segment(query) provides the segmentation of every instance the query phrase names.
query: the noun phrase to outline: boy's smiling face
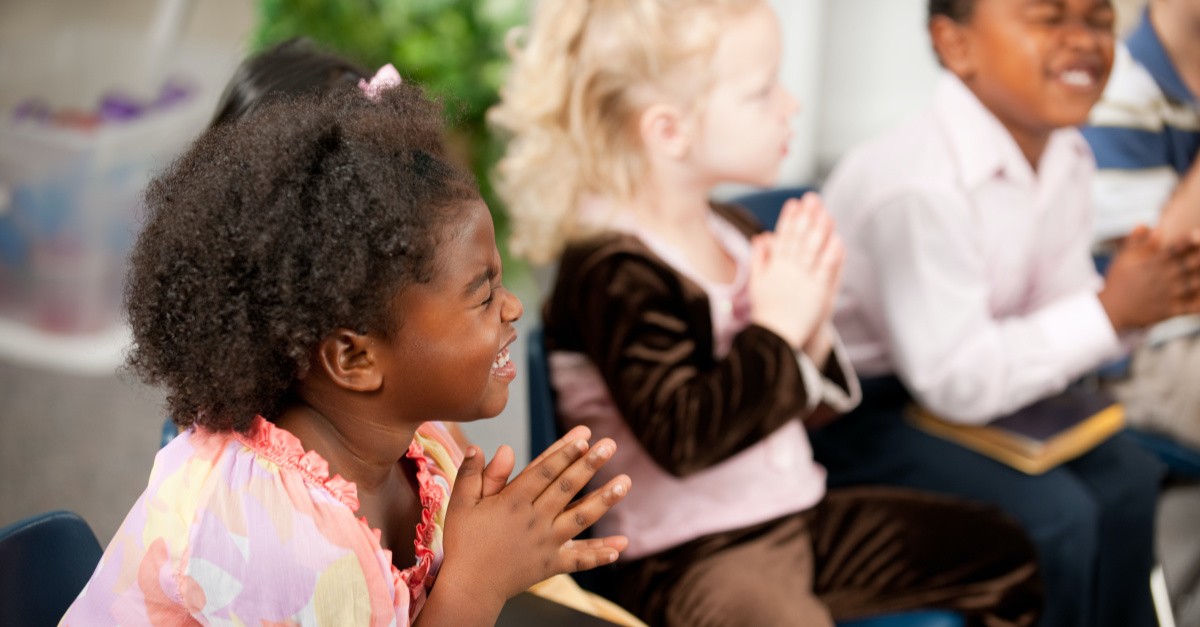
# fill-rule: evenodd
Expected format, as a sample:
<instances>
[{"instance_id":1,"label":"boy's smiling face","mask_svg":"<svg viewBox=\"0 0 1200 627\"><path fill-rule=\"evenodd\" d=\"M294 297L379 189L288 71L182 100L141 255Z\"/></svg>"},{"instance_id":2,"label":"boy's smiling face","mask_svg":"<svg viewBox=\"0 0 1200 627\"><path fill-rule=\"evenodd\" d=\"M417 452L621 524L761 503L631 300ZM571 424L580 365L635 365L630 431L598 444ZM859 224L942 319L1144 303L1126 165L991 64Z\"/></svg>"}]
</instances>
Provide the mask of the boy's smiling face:
<instances>
[{"instance_id":1,"label":"boy's smiling face","mask_svg":"<svg viewBox=\"0 0 1200 627\"><path fill-rule=\"evenodd\" d=\"M940 15L930 21L930 33L943 64L959 76L1012 134L1034 164L1052 130L1084 123L1090 110L1102 93L1112 65L1114 50L1114 10L1108 0L977 0L970 16L961 24Z\"/></svg>"}]
</instances>

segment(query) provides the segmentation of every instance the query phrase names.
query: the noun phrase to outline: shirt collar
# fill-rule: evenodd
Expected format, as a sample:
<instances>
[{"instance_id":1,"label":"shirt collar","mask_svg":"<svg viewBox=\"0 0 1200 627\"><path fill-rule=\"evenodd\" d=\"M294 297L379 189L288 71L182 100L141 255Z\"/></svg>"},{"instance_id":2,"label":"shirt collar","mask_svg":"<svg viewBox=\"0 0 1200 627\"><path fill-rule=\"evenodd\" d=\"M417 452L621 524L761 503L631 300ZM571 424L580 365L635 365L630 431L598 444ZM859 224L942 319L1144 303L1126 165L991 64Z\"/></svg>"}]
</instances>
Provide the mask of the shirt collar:
<instances>
[{"instance_id":1,"label":"shirt collar","mask_svg":"<svg viewBox=\"0 0 1200 627\"><path fill-rule=\"evenodd\" d=\"M1026 185L1034 185L1067 157L1073 162L1075 157L1090 154L1085 141L1076 129L1061 129L1052 133L1039 164L1040 177L1035 173L1012 136L999 120L958 77L948 71L943 71L934 98L934 106L940 123L944 129L964 185L968 188L973 188L998 176Z\"/></svg>"},{"instance_id":2,"label":"shirt collar","mask_svg":"<svg viewBox=\"0 0 1200 627\"><path fill-rule=\"evenodd\" d=\"M1136 28L1126 39L1126 44L1133 58L1144 67L1167 97L1176 102L1192 104L1197 102L1197 96L1192 94L1182 79L1162 44L1150 21L1149 6L1142 12L1142 18Z\"/></svg>"}]
</instances>

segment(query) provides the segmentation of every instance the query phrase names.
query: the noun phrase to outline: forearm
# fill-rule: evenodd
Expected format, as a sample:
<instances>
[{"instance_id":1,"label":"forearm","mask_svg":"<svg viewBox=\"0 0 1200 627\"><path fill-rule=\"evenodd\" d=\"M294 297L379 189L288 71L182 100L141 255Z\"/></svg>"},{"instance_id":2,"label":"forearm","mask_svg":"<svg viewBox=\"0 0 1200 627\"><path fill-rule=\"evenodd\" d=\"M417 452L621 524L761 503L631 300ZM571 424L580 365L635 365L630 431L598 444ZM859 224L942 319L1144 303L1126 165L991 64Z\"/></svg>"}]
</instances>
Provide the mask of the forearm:
<instances>
[{"instance_id":1,"label":"forearm","mask_svg":"<svg viewBox=\"0 0 1200 627\"><path fill-rule=\"evenodd\" d=\"M451 564L445 563L419 615L414 623L414 627L481 627L494 625L507 599L486 586L474 585L460 577L451 569Z\"/></svg>"},{"instance_id":2,"label":"forearm","mask_svg":"<svg viewBox=\"0 0 1200 627\"><path fill-rule=\"evenodd\" d=\"M752 325L737 335L728 354L719 359L664 353L663 360L638 363L617 360L615 367L604 375L614 399L631 430L648 453L667 471L682 477L710 467L763 440L784 424L803 415L815 405L795 354L783 339L764 328ZM624 354L643 354L647 352L626 346L614 349Z\"/></svg>"},{"instance_id":3,"label":"forearm","mask_svg":"<svg viewBox=\"0 0 1200 627\"><path fill-rule=\"evenodd\" d=\"M949 335L943 330L927 329L923 340L910 336L906 343L925 342L921 347L900 349L897 353L906 355L898 372L919 401L928 409L948 419L964 423L981 424L1013 411L1063 389L1072 380L1120 353L1121 345L1095 295L1081 291L1074 296L1063 298L1030 314L996 320L986 319L964 328L961 334Z\"/></svg>"},{"instance_id":4,"label":"forearm","mask_svg":"<svg viewBox=\"0 0 1200 627\"><path fill-rule=\"evenodd\" d=\"M1170 243L1185 238L1190 233L1200 228L1200 159L1196 159L1170 196L1162 210L1160 226L1164 241Z\"/></svg>"},{"instance_id":5,"label":"forearm","mask_svg":"<svg viewBox=\"0 0 1200 627\"><path fill-rule=\"evenodd\" d=\"M812 336L804 346L803 351L819 370L824 370L827 364L834 345L834 337L832 329L828 324L823 324Z\"/></svg>"}]
</instances>

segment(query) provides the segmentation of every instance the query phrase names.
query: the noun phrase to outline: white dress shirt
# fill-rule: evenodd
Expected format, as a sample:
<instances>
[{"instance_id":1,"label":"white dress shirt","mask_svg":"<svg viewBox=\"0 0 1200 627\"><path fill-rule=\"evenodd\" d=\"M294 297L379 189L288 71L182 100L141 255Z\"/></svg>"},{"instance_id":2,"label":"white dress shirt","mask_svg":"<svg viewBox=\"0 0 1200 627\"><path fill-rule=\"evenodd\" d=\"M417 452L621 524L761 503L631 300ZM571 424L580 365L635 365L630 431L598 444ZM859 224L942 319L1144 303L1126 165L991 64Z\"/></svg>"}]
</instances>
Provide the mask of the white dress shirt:
<instances>
[{"instance_id":1,"label":"white dress shirt","mask_svg":"<svg viewBox=\"0 0 1200 627\"><path fill-rule=\"evenodd\" d=\"M835 320L855 367L863 377L895 373L923 405L946 419L982 424L1063 389L1074 379L1122 353L1122 345L1096 295L1101 282L1090 259L1093 159L1085 141L1074 128L1054 131L1035 172L1005 128L960 80L947 72L941 77L932 106L908 123L851 152L833 172L823 194L848 249Z\"/></svg>"}]
</instances>

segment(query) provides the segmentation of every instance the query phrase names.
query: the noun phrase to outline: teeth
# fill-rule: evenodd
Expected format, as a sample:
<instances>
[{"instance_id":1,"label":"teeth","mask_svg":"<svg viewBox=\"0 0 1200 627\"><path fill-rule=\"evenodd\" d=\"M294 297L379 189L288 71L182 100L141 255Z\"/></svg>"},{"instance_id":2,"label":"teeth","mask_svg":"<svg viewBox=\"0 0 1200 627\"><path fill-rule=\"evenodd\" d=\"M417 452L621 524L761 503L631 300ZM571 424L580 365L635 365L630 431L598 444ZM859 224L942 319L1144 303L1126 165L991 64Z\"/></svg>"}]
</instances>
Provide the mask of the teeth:
<instances>
[{"instance_id":1,"label":"teeth","mask_svg":"<svg viewBox=\"0 0 1200 627\"><path fill-rule=\"evenodd\" d=\"M493 364L493 369L499 368L505 366L510 360L510 355L508 349L504 347L497 356Z\"/></svg>"},{"instance_id":2,"label":"teeth","mask_svg":"<svg viewBox=\"0 0 1200 627\"><path fill-rule=\"evenodd\" d=\"M1091 86L1094 82L1089 72L1081 70L1066 70L1060 74L1060 80L1067 85L1082 87L1086 87Z\"/></svg>"}]
</instances>

